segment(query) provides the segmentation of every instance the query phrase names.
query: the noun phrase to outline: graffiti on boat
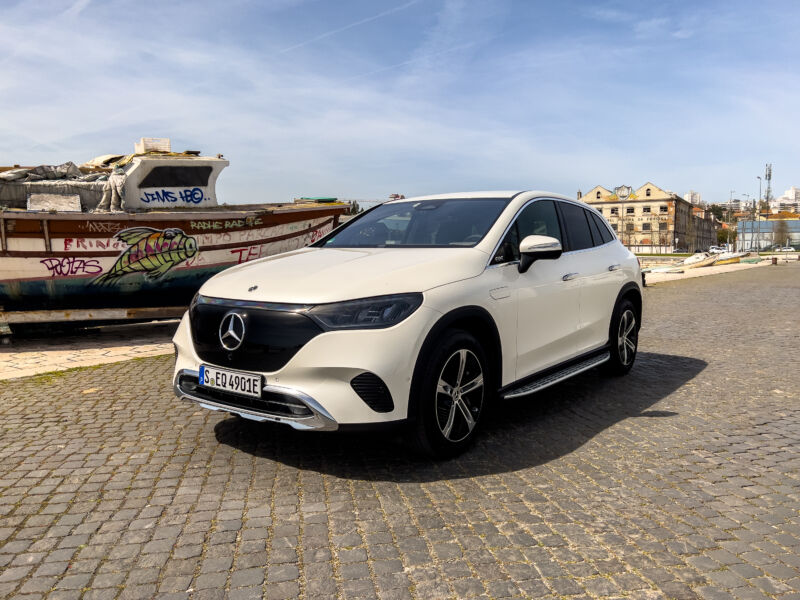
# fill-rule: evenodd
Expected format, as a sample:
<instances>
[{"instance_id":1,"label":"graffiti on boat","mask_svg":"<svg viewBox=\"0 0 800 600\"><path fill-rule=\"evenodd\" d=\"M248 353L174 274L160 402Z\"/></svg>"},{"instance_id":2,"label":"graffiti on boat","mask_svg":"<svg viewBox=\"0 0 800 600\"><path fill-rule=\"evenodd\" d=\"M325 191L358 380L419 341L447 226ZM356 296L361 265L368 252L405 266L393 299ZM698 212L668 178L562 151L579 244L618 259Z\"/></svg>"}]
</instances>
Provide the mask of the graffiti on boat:
<instances>
[{"instance_id":1,"label":"graffiti on boat","mask_svg":"<svg viewBox=\"0 0 800 600\"><path fill-rule=\"evenodd\" d=\"M46 267L51 277L67 277L81 275L94 275L101 272L102 268L97 260L93 259L85 259L73 257L66 257L62 258L46 258L39 261Z\"/></svg>"},{"instance_id":2,"label":"graffiti on boat","mask_svg":"<svg viewBox=\"0 0 800 600\"><path fill-rule=\"evenodd\" d=\"M95 279L92 284L105 285L114 283L126 275L136 273L143 273L148 280L157 280L177 265L194 256L198 249L196 239L187 235L179 228L169 228L160 230L147 227L135 227L121 231L113 236L128 245L109 270Z\"/></svg>"}]
</instances>

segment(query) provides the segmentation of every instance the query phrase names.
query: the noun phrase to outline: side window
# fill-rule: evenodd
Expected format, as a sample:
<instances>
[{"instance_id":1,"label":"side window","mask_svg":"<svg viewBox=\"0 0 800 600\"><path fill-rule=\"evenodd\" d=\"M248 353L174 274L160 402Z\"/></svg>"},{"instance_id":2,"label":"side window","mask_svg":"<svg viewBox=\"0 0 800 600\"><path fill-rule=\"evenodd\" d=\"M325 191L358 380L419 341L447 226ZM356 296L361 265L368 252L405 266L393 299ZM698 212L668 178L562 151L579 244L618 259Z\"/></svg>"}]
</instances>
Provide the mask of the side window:
<instances>
[{"instance_id":1,"label":"side window","mask_svg":"<svg viewBox=\"0 0 800 600\"><path fill-rule=\"evenodd\" d=\"M594 245L586 215L584 209L580 207L563 201L560 206L564 222L567 238L569 241L566 251L572 251L590 248Z\"/></svg>"},{"instance_id":2,"label":"side window","mask_svg":"<svg viewBox=\"0 0 800 600\"><path fill-rule=\"evenodd\" d=\"M554 202L550 200L538 200L533 203L523 210L519 216L517 222L519 229L520 241L530 235L542 235L552 237L558 239L563 244L561 232Z\"/></svg>"},{"instance_id":3,"label":"side window","mask_svg":"<svg viewBox=\"0 0 800 600\"><path fill-rule=\"evenodd\" d=\"M524 238L530 235L543 235L555 238L564 244L554 202L550 200L538 200L529 205L520 213L503 240L492 262L494 264L519 260L519 245Z\"/></svg>"},{"instance_id":4,"label":"side window","mask_svg":"<svg viewBox=\"0 0 800 600\"><path fill-rule=\"evenodd\" d=\"M602 242L604 244L609 242L613 240L613 235L609 232L608 228L602 218L595 214L590 212L588 212L591 218L594 222L601 236Z\"/></svg>"}]
</instances>

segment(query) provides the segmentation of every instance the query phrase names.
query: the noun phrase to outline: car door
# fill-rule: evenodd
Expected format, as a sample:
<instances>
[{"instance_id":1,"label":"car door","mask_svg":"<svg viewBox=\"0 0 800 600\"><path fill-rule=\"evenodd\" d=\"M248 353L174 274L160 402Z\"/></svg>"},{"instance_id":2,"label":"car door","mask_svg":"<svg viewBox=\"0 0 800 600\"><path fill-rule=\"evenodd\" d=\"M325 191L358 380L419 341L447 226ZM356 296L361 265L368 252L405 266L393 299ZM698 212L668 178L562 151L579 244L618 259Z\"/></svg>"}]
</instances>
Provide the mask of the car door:
<instances>
[{"instance_id":1,"label":"car door","mask_svg":"<svg viewBox=\"0 0 800 600\"><path fill-rule=\"evenodd\" d=\"M614 264L610 245L604 242L603 233L591 212L577 204L566 202L559 202L560 213L567 233L569 254L580 289L578 327L575 338L576 354L581 354L600 347L607 342L610 319L617 293L621 287L620 278L625 279L620 264ZM606 236L610 239L610 232L606 231Z\"/></svg>"},{"instance_id":2,"label":"car door","mask_svg":"<svg viewBox=\"0 0 800 600\"><path fill-rule=\"evenodd\" d=\"M517 360L516 379L521 379L572 357L576 351L575 336L578 326L579 296L578 282L564 276L569 273L570 258L563 256L556 260L538 260L524 273L515 270L511 284L516 290L517 328ZM493 260L494 265L519 261L519 242L527 236L535 234L551 236L565 243L554 200L539 199L525 206L512 224Z\"/></svg>"},{"instance_id":3,"label":"car door","mask_svg":"<svg viewBox=\"0 0 800 600\"><path fill-rule=\"evenodd\" d=\"M579 326L581 330L581 335L578 351L582 353L601 347L608 342L611 316L619 293L626 280L625 272L622 267L621 249L618 244L613 244L614 239L603 219L592 211L583 209L589 223L594 243L592 248L585 251L584 256L585 267L587 274L581 289Z\"/></svg>"}]
</instances>

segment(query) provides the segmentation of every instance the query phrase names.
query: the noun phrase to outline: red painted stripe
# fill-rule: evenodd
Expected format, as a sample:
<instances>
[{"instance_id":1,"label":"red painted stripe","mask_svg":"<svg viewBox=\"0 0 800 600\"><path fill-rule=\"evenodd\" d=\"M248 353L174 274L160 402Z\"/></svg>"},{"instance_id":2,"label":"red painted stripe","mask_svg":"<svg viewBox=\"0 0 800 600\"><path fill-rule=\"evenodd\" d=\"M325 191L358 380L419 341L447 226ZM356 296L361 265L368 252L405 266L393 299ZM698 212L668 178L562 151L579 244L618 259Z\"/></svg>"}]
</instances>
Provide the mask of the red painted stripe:
<instances>
[{"instance_id":1,"label":"red painted stripe","mask_svg":"<svg viewBox=\"0 0 800 600\"><path fill-rule=\"evenodd\" d=\"M235 242L205 246L199 249L200 252L234 248L240 248L270 243L301 236L319 229L331 223L333 219L328 219L321 224L307 228L303 230L287 234L254 240ZM53 251L55 252L37 251L0 251L0 257L47 258L53 257L57 258L70 257L92 258L113 256L117 257L128 250L113 250L111 251L101 251L84 254L73 252ZM203 233L199 233L195 235L203 235Z\"/></svg>"}]
</instances>

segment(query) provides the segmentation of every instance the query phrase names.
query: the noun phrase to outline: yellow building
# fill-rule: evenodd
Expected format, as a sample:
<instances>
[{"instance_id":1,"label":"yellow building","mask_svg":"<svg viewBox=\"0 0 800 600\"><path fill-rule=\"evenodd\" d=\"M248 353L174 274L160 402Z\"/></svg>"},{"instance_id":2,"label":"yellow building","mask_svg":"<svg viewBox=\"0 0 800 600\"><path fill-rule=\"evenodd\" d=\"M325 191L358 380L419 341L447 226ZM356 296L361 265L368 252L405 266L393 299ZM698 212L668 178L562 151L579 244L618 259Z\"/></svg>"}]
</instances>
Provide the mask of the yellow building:
<instances>
[{"instance_id":1,"label":"yellow building","mask_svg":"<svg viewBox=\"0 0 800 600\"><path fill-rule=\"evenodd\" d=\"M625 246L637 253L666 253L681 251L707 250L710 245L716 244L716 222L710 212L699 209L686 200L651 183L647 182L636 190L621 185L613 191L598 185L582 196L579 191L578 199L589 204L602 213Z\"/></svg>"}]
</instances>

